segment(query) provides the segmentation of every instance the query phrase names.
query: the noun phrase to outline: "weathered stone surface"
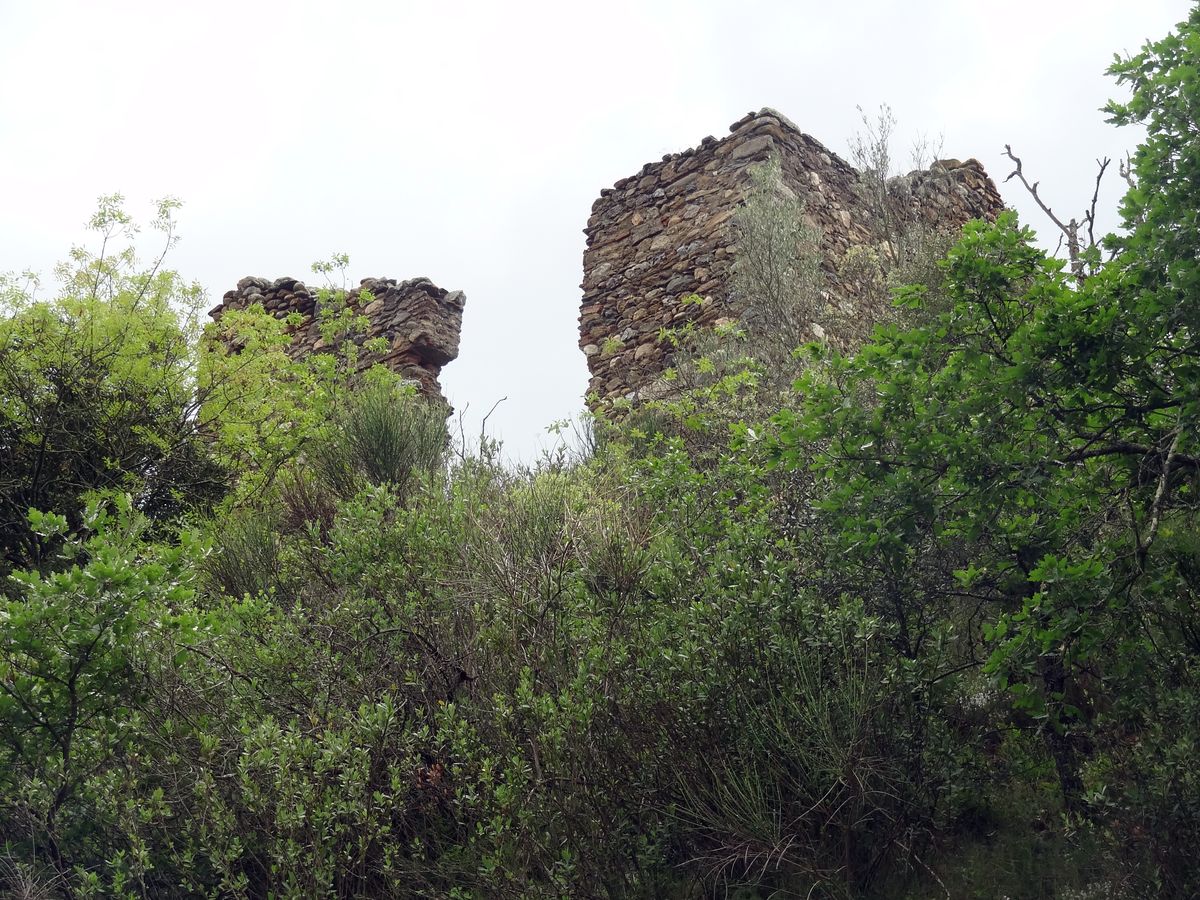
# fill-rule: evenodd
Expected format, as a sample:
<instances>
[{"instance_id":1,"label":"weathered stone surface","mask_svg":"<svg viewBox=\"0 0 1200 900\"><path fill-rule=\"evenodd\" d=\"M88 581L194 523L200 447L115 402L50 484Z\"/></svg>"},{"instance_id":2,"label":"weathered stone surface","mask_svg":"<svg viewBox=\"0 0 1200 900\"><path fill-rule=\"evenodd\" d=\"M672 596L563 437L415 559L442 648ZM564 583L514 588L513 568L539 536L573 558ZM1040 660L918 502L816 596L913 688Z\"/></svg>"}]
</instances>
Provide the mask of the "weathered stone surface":
<instances>
[{"instance_id":1,"label":"weathered stone surface","mask_svg":"<svg viewBox=\"0 0 1200 900\"><path fill-rule=\"evenodd\" d=\"M457 357L465 298L464 292L443 290L427 278L420 277L405 281L383 278L366 278L348 294L347 302L368 319L369 325L365 333L357 338L359 343L378 338L386 339L389 348L381 353L362 353L359 362L360 370L381 363L416 383L420 391L428 397L443 399L438 378L442 367ZM246 308L258 302L270 314L283 318L294 312L301 316L300 324L289 327L293 335L290 353L294 358L331 349L321 338L317 322L318 295L290 276L272 280L251 276L238 280L236 289L225 293L221 304L209 312L217 323L227 310Z\"/></svg>"},{"instance_id":2,"label":"weathered stone surface","mask_svg":"<svg viewBox=\"0 0 1200 900\"><path fill-rule=\"evenodd\" d=\"M838 265L850 248L872 244L871 216L863 197L860 173L774 110L766 109L739 119L724 139L705 138L698 147L667 156L599 193L585 230L587 245L584 255L579 345L584 351L590 371L589 404L593 406L618 397L644 397L655 391L671 361L671 346L658 340L658 329L692 322L708 328L743 312L729 287L736 246L736 212L751 187L750 168L775 153L780 157L785 189L804 200L811 225L820 229L826 274L836 301L873 316L836 277ZM893 189L909 200L914 219L954 228L973 218L993 219L1004 206L996 188L978 161L948 159L894 180ZM597 351L618 338L626 349L611 355ZM681 304L692 293L704 298L702 304Z\"/></svg>"}]
</instances>

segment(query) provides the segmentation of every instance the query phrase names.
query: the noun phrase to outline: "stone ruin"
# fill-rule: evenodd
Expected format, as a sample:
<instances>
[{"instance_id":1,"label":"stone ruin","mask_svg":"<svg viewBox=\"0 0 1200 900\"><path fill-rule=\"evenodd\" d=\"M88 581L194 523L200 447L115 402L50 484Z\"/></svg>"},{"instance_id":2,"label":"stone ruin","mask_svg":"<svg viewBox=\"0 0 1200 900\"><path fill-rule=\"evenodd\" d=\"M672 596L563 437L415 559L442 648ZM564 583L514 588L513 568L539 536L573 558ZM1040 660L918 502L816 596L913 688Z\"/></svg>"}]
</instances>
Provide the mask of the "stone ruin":
<instances>
[{"instance_id":1,"label":"stone ruin","mask_svg":"<svg viewBox=\"0 0 1200 900\"><path fill-rule=\"evenodd\" d=\"M666 156L604 190L593 205L587 225L579 343L591 371L587 402L593 408L616 398L636 399L653 395L672 359L672 346L660 338L660 330L688 324L710 327L720 319L736 318L745 309L731 290L731 268L736 247L736 213L751 187L750 167L778 155L785 186L805 202L806 217L820 230L823 265L829 290L841 304L855 304L852 286L838 283L838 265L850 249L877 243L859 172L774 110L765 109L736 121L725 138L705 137L698 147ZM997 189L978 161L943 160L902 178L914 219L940 227L959 227L972 218L994 219L1004 206ZM683 302L693 294L704 298L701 304Z\"/></svg>"},{"instance_id":2,"label":"stone ruin","mask_svg":"<svg viewBox=\"0 0 1200 900\"><path fill-rule=\"evenodd\" d=\"M820 247L829 300L869 321L879 314L856 292L855 281L839 279L840 263L854 247L872 247L879 241L862 176L856 169L773 110L765 109L736 121L725 138L705 137L696 148L666 156L604 190L593 204L587 226L579 342L590 371L588 403L593 409L617 398L642 399L660 390L675 349L663 332L689 324L705 328L745 313L745 302L732 291L732 268L737 246L737 211L752 188L751 168L775 156L780 162L783 186L804 202L806 218L821 234ZM443 366L457 357L465 297L461 291L445 291L424 277L403 281L369 277L347 295L371 324L359 341L383 337L388 349L361 355L362 368L379 362L415 382L425 396L442 399L438 377ZM994 219L1004 206L995 186L978 161L939 160L929 168L894 180L914 219L939 228L956 228L973 218ZM209 314L218 322L225 311L258 303L279 319L299 312L301 323L289 326L292 356L327 350L317 323L317 292L296 279L245 277Z\"/></svg>"},{"instance_id":3,"label":"stone ruin","mask_svg":"<svg viewBox=\"0 0 1200 900\"><path fill-rule=\"evenodd\" d=\"M363 353L359 360L360 370L380 363L414 382L423 395L444 402L438 378L443 366L457 357L465 296L461 291L448 291L438 287L427 278L420 277L405 281L383 278L363 278L358 288L347 291L346 302L360 311L370 321L366 333L356 338L359 344L374 338L384 338L389 346L381 353ZM289 353L294 358L313 352L331 350L321 336L317 318L318 292L296 279L288 277L270 279L248 276L239 281L236 288L224 294L222 303L209 312L217 323L227 310L244 309L258 302L271 315L282 320L294 312L303 316L299 324L286 326L293 337Z\"/></svg>"}]
</instances>

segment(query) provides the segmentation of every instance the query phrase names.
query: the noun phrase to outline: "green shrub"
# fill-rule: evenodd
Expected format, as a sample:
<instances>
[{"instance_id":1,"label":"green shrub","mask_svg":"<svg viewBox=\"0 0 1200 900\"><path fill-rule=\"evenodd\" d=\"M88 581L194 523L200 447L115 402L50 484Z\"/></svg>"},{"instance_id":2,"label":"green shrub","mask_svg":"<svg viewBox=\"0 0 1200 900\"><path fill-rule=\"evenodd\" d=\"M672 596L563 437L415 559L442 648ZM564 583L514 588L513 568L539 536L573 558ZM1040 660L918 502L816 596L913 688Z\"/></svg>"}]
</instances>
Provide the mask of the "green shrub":
<instances>
[{"instance_id":1,"label":"green shrub","mask_svg":"<svg viewBox=\"0 0 1200 900\"><path fill-rule=\"evenodd\" d=\"M443 407L417 399L409 389L382 382L364 384L345 399L325 437L317 441L308 453L315 471L329 488L342 497L352 496L362 479L371 484L389 484L404 495L421 473L438 470L445 456L448 438Z\"/></svg>"}]
</instances>

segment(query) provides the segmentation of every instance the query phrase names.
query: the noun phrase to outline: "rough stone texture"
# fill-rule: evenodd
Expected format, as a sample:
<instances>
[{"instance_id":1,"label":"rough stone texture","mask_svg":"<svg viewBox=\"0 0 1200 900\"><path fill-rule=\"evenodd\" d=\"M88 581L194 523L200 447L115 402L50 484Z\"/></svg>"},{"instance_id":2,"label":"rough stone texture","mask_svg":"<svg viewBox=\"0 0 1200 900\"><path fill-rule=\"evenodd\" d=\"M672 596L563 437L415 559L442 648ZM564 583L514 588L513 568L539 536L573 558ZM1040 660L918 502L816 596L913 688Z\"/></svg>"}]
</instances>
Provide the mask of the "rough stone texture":
<instances>
[{"instance_id":1,"label":"rough stone texture","mask_svg":"<svg viewBox=\"0 0 1200 900\"><path fill-rule=\"evenodd\" d=\"M380 354L363 354L358 363L362 369L379 362L416 383L422 393L429 397L442 398L438 377L443 366L457 357L465 295L460 291L447 291L420 277L406 281L382 278L363 278L359 287L348 292L347 301L369 319L369 328L358 342L383 337L390 343L388 349ZM291 277L268 279L249 276L239 280L235 289L225 293L221 304L209 312L218 323L225 310L246 308L260 302L268 313L282 320L295 311L304 317L299 324L288 327L294 337L289 353L294 357L330 349L321 338L316 318L318 293Z\"/></svg>"},{"instance_id":2,"label":"rough stone texture","mask_svg":"<svg viewBox=\"0 0 1200 900\"><path fill-rule=\"evenodd\" d=\"M587 226L579 344L590 368L589 406L620 397L636 398L650 395L661 373L670 365L671 348L660 339L660 329L682 326L689 321L707 327L741 312L729 286L736 243L736 212L751 186L750 167L778 154L785 185L806 202L806 213L821 231L824 266L830 290L841 305L856 300L837 279L838 263L852 247L872 244L871 217L863 197L859 172L775 111L766 109L735 122L726 138L705 137L698 147L664 157L603 191L593 205ZM998 192L978 161L939 160L930 169L894 179L889 188L909 201L914 218L937 226L960 226L972 218L994 218L1004 207ZM701 305L681 302L693 293L705 299Z\"/></svg>"}]
</instances>

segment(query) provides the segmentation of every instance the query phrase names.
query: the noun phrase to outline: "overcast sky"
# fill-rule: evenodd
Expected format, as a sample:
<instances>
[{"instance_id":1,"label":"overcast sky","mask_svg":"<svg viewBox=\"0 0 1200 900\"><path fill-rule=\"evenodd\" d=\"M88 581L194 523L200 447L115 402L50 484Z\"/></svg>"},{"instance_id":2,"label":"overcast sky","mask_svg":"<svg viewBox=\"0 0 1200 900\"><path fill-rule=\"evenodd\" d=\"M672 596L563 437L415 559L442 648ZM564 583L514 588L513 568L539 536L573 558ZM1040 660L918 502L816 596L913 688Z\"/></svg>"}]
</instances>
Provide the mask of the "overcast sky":
<instances>
[{"instance_id":1,"label":"overcast sky","mask_svg":"<svg viewBox=\"0 0 1200 900\"><path fill-rule=\"evenodd\" d=\"M173 267L206 286L213 304L245 274L309 278L312 261L346 251L352 276L427 277L467 295L461 354L442 374L445 391L471 422L506 395L489 424L514 456L528 459L547 441L545 426L580 411L588 373L576 340L584 224L598 191L659 157L721 134L747 111L771 105L842 156L858 125L856 107L890 103L901 123L901 150L919 133L943 136L944 156L979 158L999 183L1010 170L1001 152L1009 141L1058 211L1074 212L1090 198L1096 156L1122 156L1138 136L1111 128L1098 109L1117 89L1103 73L1115 52L1134 51L1187 15L1185 0L896 0L689 2L407 2L115 2L0 1L0 271L32 267L46 272L87 234L81 229L101 193L122 192L135 216L148 221L153 199L170 193L185 201ZM1043 226L1013 181L1000 191L1035 227ZM1114 177L1104 200L1113 209L1120 191Z\"/></svg>"}]
</instances>

